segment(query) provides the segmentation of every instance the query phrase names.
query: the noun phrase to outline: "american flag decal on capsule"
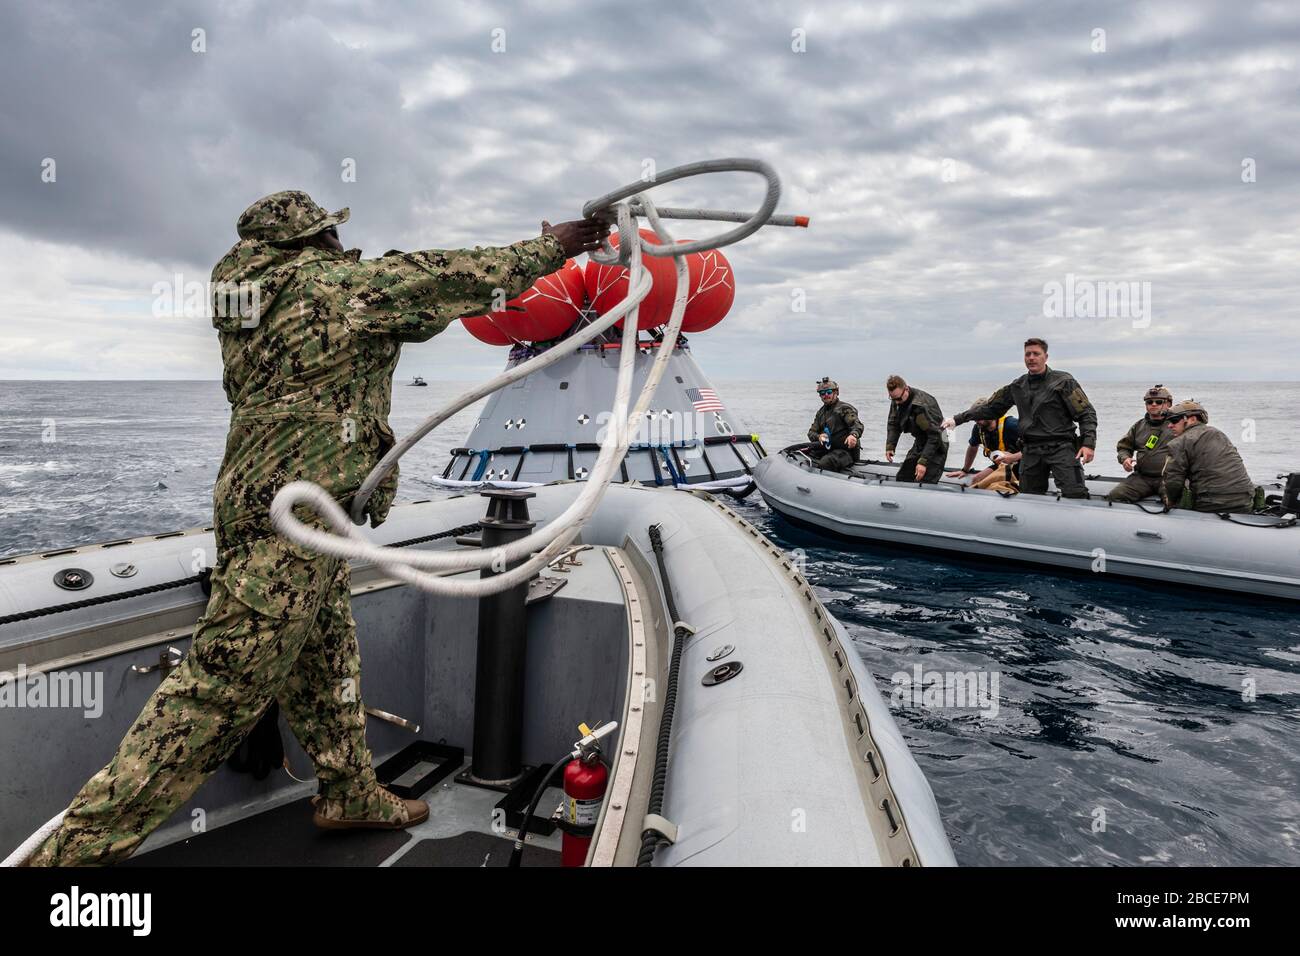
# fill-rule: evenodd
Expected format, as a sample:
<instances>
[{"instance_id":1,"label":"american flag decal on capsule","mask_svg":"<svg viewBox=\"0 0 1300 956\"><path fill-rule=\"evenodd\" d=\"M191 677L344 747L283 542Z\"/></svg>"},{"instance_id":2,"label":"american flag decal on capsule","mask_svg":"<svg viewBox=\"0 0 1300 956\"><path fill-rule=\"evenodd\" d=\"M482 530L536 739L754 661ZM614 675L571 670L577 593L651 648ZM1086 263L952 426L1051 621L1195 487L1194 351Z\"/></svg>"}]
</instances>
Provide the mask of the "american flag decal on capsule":
<instances>
[{"instance_id":1,"label":"american flag decal on capsule","mask_svg":"<svg viewBox=\"0 0 1300 956\"><path fill-rule=\"evenodd\" d=\"M714 390L710 388L688 388L684 391L697 412L720 411L724 409L724 405L718 398Z\"/></svg>"}]
</instances>

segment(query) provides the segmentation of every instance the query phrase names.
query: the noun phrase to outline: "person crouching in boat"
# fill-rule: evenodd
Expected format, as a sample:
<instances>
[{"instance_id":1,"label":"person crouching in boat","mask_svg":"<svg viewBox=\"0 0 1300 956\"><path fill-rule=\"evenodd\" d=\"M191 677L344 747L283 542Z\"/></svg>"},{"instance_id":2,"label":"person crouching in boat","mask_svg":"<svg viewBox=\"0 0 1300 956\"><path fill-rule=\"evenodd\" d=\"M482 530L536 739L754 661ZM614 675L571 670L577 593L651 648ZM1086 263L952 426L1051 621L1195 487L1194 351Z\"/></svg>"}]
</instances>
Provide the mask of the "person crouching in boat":
<instances>
[{"instance_id":1,"label":"person crouching in boat","mask_svg":"<svg viewBox=\"0 0 1300 956\"><path fill-rule=\"evenodd\" d=\"M225 455L214 489L215 561L210 598L185 659L158 686L106 765L76 794L60 826L29 860L31 865L109 864L127 857L216 771L276 702L315 767L320 789L313 820L321 829L364 828L402 829L422 822L430 813L424 801L403 799L378 784L365 734L366 723L348 563L281 538L267 513L278 490L293 480L315 481L346 507L364 479L395 442L388 423L393 375L403 343L428 341L459 317L485 312L496 296L515 297L573 256L596 249L607 225L592 219L543 226L541 235L509 246L393 253L369 261L342 245L336 228L350 217L347 209L329 213L300 190L267 195L244 210L237 224L238 240L213 270L214 311L232 414ZM385 520L398 485L395 468L366 505L372 527ZM230 309L221 297L230 289L250 290L239 309ZM302 516L319 528L324 520L305 512Z\"/></svg>"},{"instance_id":2,"label":"person crouching in boat","mask_svg":"<svg viewBox=\"0 0 1300 956\"><path fill-rule=\"evenodd\" d=\"M863 425L854 406L840 400L838 383L825 377L815 385L823 406L817 411L808 433L809 441L815 443L814 447L809 453L813 463L823 470L836 471L847 471L860 459L860 441L863 430Z\"/></svg>"},{"instance_id":3,"label":"person crouching in boat","mask_svg":"<svg viewBox=\"0 0 1300 956\"><path fill-rule=\"evenodd\" d=\"M1027 494L1046 494L1049 472L1064 498L1089 498L1081 465L1092 461L1096 444L1097 414L1089 399L1071 374L1048 367L1048 345L1042 338L1028 338L1024 345L1024 360L1027 373L995 392L987 403L970 408L943 422L942 427L947 430L970 421L996 419L1015 406L1018 412L1023 456L1021 461L1020 491Z\"/></svg>"},{"instance_id":4,"label":"person crouching in boat","mask_svg":"<svg viewBox=\"0 0 1300 956\"><path fill-rule=\"evenodd\" d=\"M1197 402L1189 400L1172 407L1165 418L1175 438L1170 442L1161 480L1161 495L1167 509L1186 507L1199 512L1244 514L1253 511L1254 485L1236 448L1224 433L1208 424L1208 412Z\"/></svg>"},{"instance_id":5,"label":"person crouching in boat","mask_svg":"<svg viewBox=\"0 0 1300 956\"><path fill-rule=\"evenodd\" d=\"M1162 385L1154 385L1144 394L1145 414L1117 442L1117 456L1120 464L1129 475L1106 495L1106 500L1111 502L1134 503L1146 497L1159 494L1160 481L1174 435L1168 427L1166 416L1172 404L1172 393Z\"/></svg>"},{"instance_id":6,"label":"person crouching in boat","mask_svg":"<svg viewBox=\"0 0 1300 956\"><path fill-rule=\"evenodd\" d=\"M896 480L903 482L937 483L943 472L949 448L946 432L941 428L943 415L937 400L927 392L913 388L899 375L890 375L886 382L887 393L891 401L887 426L886 459L893 463L898 439L905 433L913 436L914 441L896 476Z\"/></svg>"},{"instance_id":7,"label":"person crouching in boat","mask_svg":"<svg viewBox=\"0 0 1300 956\"><path fill-rule=\"evenodd\" d=\"M998 419L978 420L974 423L968 443L964 464L960 470L947 472L945 477L962 478L971 470L977 452L980 448L992 464L971 476L970 487L981 489L996 490L1004 494L1016 494L1019 489L1019 463L1022 457L1018 420L1016 416L1008 414ZM972 406L985 405L989 399L985 397L976 400Z\"/></svg>"}]
</instances>

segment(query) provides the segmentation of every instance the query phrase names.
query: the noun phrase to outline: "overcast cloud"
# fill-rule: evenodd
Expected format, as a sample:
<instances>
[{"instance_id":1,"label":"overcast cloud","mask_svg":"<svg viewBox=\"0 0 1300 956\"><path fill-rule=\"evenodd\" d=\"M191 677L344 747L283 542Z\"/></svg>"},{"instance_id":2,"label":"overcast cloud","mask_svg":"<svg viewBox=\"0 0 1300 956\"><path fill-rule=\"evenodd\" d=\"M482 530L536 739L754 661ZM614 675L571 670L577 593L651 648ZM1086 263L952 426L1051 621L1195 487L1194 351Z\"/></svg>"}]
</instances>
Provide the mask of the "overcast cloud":
<instances>
[{"instance_id":1,"label":"overcast cloud","mask_svg":"<svg viewBox=\"0 0 1300 956\"><path fill-rule=\"evenodd\" d=\"M728 251L740 288L731 317L692 342L705 370L718 378L875 377L897 370L916 380L974 378L1019 367L1019 343L1030 332L1051 339L1053 362L1087 379L1296 379L1300 145L1300 8L1293 3L1086 3L1000 2L611 4L347 3L7 3L0 20L0 378L220 378L216 335L204 317L154 316L152 286L177 274L201 282L235 238L235 218L257 196L302 187L328 208L352 207L342 238L371 257L389 249L501 244L536 234L541 219L573 218L585 200L640 176L646 158L660 168L729 154L765 158L783 175L782 211L811 215L810 230L770 229ZM1044 286L1070 276L1151 284L1150 317L1045 317ZM429 344L406 347L400 374L475 379L498 369L505 353L476 343L457 325ZM759 181L740 175L660 188L657 201L754 208ZM44 160L56 161L56 181L41 180ZM203 29L207 52L193 52L193 30ZM355 160L356 182L342 181L344 160Z\"/></svg>"}]
</instances>

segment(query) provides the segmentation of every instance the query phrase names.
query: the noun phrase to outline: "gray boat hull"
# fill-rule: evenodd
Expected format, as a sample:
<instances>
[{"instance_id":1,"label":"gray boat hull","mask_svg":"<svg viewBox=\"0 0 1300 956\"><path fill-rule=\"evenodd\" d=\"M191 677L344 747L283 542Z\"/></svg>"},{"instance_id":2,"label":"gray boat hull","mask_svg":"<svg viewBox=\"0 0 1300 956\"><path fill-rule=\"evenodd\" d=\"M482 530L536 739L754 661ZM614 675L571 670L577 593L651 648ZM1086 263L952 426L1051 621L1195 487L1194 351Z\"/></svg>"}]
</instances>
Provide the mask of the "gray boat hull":
<instances>
[{"instance_id":1,"label":"gray boat hull","mask_svg":"<svg viewBox=\"0 0 1300 956\"><path fill-rule=\"evenodd\" d=\"M530 612L524 756L528 763L548 763L569 750L579 721L620 720L619 741L610 747L611 789L588 862L600 865L634 862L640 841L673 629L647 529L658 524L678 615L695 630L683 652L663 815L679 828L676 844L659 850L655 865L948 865L955 862L930 790L854 646L788 558L738 516L707 495L665 489L613 486L583 534L581 563L556 573L566 585ZM0 671L26 670L26 681L63 674L101 675L104 693L99 717L71 707L14 709L0 723L0 845L7 852L67 803L82 783L105 763L160 677L154 666L170 646L183 653L204 599L197 583L0 626ZM353 606L362 650L367 704L420 723L425 738L468 744L472 738L476 603L431 597L386 577L379 568L353 564ZM212 534L199 530L13 559L0 567L0 616L171 581L191 575L197 558L212 561ZM192 836L199 810L208 830L301 797L314 789L280 774L259 782L223 767L144 847L145 851ZM474 522L484 514L482 498L462 497L395 507L387 523L368 533L379 543L397 542ZM581 490L578 482L541 487L529 505L539 523L558 515ZM372 718L367 735L378 762L412 741L409 732ZM96 583L75 595L55 587L54 574L71 566L90 572ZM708 687L703 680L718 664L708 659L727 644L734 648L719 660L744 663L735 678ZM285 732L290 764L308 778L310 763ZM112 576L111 565L134 564L130 579ZM454 548L447 538L419 547Z\"/></svg>"},{"instance_id":2,"label":"gray boat hull","mask_svg":"<svg viewBox=\"0 0 1300 956\"><path fill-rule=\"evenodd\" d=\"M994 557L1059 568L1294 600L1300 599L1300 526L1276 527L1276 520L1235 515L1233 520L1182 510L1160 513L1157 502L1144 502L1145 508L1103 501L1058 499L1055 495L1004 497L993 491L971 490L948 480L935 485L902 484L886 476L896 470L870 463L852 474L821 471L796 452L769 455L753 469L760 494L773 510L795 522L850 540L911 546L960 555ZM1094 480L1091 490L1104 492L1105 480Z\"/></svg>"}]
</instances>

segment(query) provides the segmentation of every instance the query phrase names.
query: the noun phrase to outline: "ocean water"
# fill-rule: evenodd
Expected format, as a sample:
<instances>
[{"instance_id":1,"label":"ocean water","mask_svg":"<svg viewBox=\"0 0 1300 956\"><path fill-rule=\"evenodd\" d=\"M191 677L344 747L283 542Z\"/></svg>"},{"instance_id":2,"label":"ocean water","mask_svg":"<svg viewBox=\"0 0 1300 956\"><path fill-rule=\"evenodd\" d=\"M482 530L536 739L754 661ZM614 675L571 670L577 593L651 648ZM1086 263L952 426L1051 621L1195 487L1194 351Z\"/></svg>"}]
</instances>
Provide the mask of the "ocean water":
<instances>
[{"instance_id":1,"label":"ocean water","mask_svg":"<svg viewBox=\"0 0 1300 956\"><path fill-rule=\"evenodd\" d=\"M996 677L998 710L897 704L893 711L933 788L959 862L969 865L1300 864L1300 617L1292 606L1204 593L863 548L849 551L786 525L753 496L738 509L783 547L801 553L827 607L843 621L887 699L900 674L951 672ZM0 382L0 556L208 524L212 490L223 447L229 410L218 382ZM1300 383L1171 383L1177 397L1196 397L1237 444L1257 481L1300 468L1294 410L1300 407ZM718 392L771 450L802 439L818 403L809 382L718 382ZM1087 385L1101 421L1096 473L1120 474L1113 442L1140 414L1144 383ZM400 499L412 500L440 494L426 478L440 473L448 450L461 444L477 413L464 411L404 458ZM883 385L841 381L843 395L865 418L864 448L871 458L882 455L887 410ZM467 384L432 382L428 388L394 388L393 427L400 436ZM934 394L949 415L1000 383L915 383ZM948 465L959 466L964 431L954 444Z\"/></svg>"}]
</instances>

